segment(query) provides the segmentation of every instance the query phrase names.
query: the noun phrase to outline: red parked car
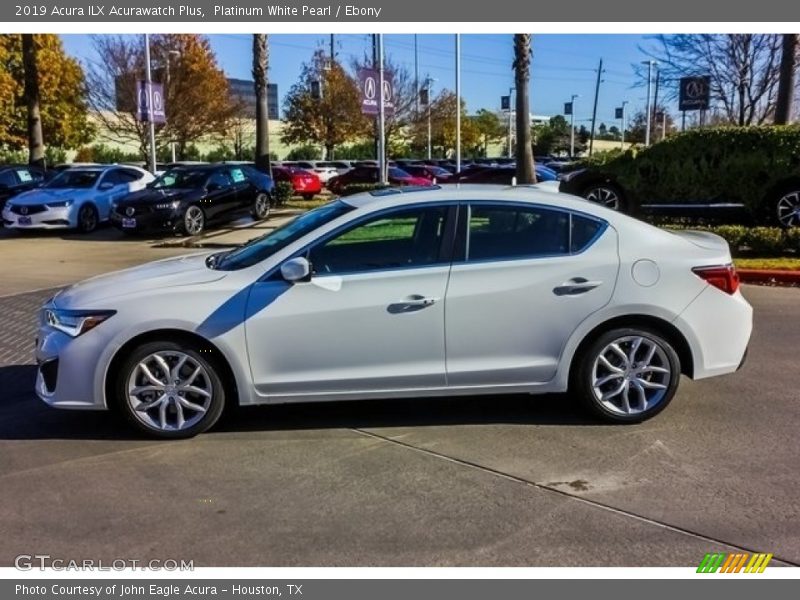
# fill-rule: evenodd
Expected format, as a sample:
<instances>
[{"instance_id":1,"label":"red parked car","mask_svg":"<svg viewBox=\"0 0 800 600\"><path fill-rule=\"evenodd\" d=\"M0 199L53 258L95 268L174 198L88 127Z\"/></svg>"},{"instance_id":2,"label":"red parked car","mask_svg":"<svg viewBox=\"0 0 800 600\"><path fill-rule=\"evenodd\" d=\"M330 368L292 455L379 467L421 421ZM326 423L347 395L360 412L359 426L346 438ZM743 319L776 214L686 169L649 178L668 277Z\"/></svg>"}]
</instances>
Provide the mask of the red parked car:
<instances>
[{"instance_id":1,"label":"red parked car","mask_svg":"<svg viewBox=\"0 0 800 600\"><path fill-rule=\"evenodd\" d=\"M378 183L380 176L378 166L358 166L343 174L332 178L328 182L328 189L335 194L341 194L346 186L354 184L373 184ZM402 169L395 167L389 167L388 172L388 180L391 185L400 186L428 186L432 185L431 180L421 177L416 177L411 175Z\"/></svg>"},{"instance_id":2,"label":"red parked car","mask_svg":"<svg viewBox=\"0 0 800 600\"><path fill-rule=\"evenodd\" d=\"M435 180L440 183L446 183L453 175L450 171L438 166L423 164L416 165L407 165L402 168L411 175L417 177L421 177L431 181Z\"/></svg>"},{"instance_id":3,"label":"red parked car","mask_svg":"<svg viewBox=\"0 0 800 600\"><path fill-rule=\"evenodd\" d=\"M295 194L299 195L308 200L312 199L315 195L320 193L322 189L322 184L320 178L314 173L299 168L288 166L272 167L273 178L276 182L288 182L292 184Z\"/></svg>"}]
</instances>

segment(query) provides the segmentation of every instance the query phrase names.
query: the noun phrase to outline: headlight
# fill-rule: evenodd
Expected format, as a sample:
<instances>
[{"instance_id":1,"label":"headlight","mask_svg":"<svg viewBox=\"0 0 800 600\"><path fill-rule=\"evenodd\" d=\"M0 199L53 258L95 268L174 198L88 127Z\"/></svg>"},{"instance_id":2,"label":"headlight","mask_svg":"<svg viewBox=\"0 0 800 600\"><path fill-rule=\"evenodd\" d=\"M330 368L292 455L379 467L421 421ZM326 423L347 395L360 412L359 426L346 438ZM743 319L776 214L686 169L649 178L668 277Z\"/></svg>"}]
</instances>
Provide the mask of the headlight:
<instances>
[{"instance_id":1,"label":"headlight","mask_svg":"<svg viewBox=\"0 0 800 600\"><path fill-rule=\"evenodd\" d=\"M155 205L156 210L176 209L180 206L180 201L176 201L161 203Z\"/></svg>"},{"instance_id":2,"label":"headlight","mask_svg":"<svg viewBox=\"0 0 800 600\"><path fill-rule=\"evenodd\" d=\"M68 207L72 205L73 204L73 200L63 200L65 201L52 202L46 203L47 206L51 208L59 208Z\"/></svg>"},{"instance_id":3,"label":"headlight","mask_svg":"<svg viewBox=\"0 0 800 600\"><path fill-rule=\"evenodd\" d=\"M49 308L44 310L44 321L50 326L72 337L76 337L94 328L115 314L117 311L109 310L93 310L89 311L71 310L66 310L53 308Z\"/></svg>"}]
</instances>

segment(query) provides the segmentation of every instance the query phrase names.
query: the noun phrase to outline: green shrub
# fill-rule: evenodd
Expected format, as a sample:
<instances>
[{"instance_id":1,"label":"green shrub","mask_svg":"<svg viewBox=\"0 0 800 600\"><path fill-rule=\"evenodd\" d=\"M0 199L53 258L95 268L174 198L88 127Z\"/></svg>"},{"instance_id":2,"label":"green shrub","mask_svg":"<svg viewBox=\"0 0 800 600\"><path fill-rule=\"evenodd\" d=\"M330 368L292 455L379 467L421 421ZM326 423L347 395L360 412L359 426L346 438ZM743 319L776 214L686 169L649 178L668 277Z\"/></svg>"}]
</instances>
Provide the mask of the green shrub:
<instances>
[{"instance_id":1,"label":"green shrub","mask_svg":"<svg viewBox=\"0 0 800 600\"><path fill-rule=\"evenodd\" d=\"M698 202L724 202L743 203L753 215L762 218L773 213L774 207L764 202L772 200L773 192L780 183L788 179L800 178L800 126L772 126L768 127L722 127L695 129L676 135L637 152L627 152L601 166L604 171L617 178L635 206L651 203Z\"/></svg>"},{"instance_id":2,"label":"green shrub","mask_svg":"<svg viewBox=\"0 0 800 600\"><path fill-rule=\"evenodd\" d=\"M351 184L344 187L340 195L343 196L347 196L359 193L366 192L392 187L384 184L376 183L359 183L357 184Z\"/></svg>"},{"instance_id":3,"label":"green shrub","mask_svg":"<svg viewBox=\"0 0 800 600\"><path fill-rule=\"evenodd\" d=\"M276 206L283 206L294 194L294 189L292 184L285 181L276 182L274 194L274 201Z\"/></svg>"},{"instance_id":4,"label":"green shrub","mask_svg":"<svg viewBox=\"0 0 800 600\"><path fill-rule=\"evenodd\" d=\"M792 250L796 253L800 254L800 227L795 227L790 229L786 230L785 235L785 248Z\"/></svg>"},{"instance_id":5,"label":"green shrub","mask_svg":"<svg viewBox=\"0 0 800 600\"><path fill-rule=\"evenodd\" d=\"M748 232L747 228L741 225L721 225L716 227L712 228L712 232L724 238L728 243L731 249L731 252L735 255L742 246L746 245Z\"/></svg>"},{"instance_id":6,"label":"green shrub","mask_svg":"<svg viewBox=\"0 0 800 600\"><path fill-rule=\"evenodd\" d=\"M748 229L744 242L754 254L764 256L781 254L784 246L784 238L783 229L772 227L754 227Z\"/></svg>"}]
</instances>

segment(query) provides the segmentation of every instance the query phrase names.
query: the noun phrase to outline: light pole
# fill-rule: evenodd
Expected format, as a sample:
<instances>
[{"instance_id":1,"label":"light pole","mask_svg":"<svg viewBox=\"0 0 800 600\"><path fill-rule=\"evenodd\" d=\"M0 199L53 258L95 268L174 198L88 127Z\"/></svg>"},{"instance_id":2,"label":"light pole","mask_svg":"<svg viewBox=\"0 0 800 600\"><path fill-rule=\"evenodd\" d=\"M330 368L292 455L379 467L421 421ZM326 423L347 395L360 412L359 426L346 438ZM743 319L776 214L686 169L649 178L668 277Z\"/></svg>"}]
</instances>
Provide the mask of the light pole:
<instances>
[{"instance_id":1,"label":"light pole","mask_svg":"<svg viewBox=\"0 0 800 600\"><path fill-rule=\"evenodd\" d=\"M647 87L646 112L646 120L645 143L646 147L650 145L651 119L651 108L650 103L652 79L652 69L658 63L653 60L649 60L641 62L648 66Z\"/></svg>"},{"instance_id":2,"label":"light pole","mask_svg":"<svg viewBox=\"0 0 800 600\"><path fill-rule=\"evenodd\" d=\"M456 98L456 146L455 150L456 156L456 173L460 172L461 168L461 112L460 108L461 98L461 84L460 80L461 62L460 54L461 50L461 45L460 34L455 34L455 76Z\"/></svg>"},{"instance_id":3,"label":"light pole","mask_svg":"<svg viewBox=\"0 0 800 600\"><path fill-rule=\"evenodd\" d=\"M629 102L626 100L622 102L621 109L621 149L624 150L624 145L626 122L626 114L625 107Z\"/></svg>"},{"instance_id":4,"label":"light pole","mask_svg":"<svg viewBox=\"0 0 800 600\"><path fill-rule=\"evenodd\" d=\"M575 99L581 96L576 94L572 94L570 102L570 114L571 118L570 127L570 159L574 158L575 154L575 131L574 127L575 105Z\"/></svg>"},{"instance_id":5,"label":"light pole","mask_svg":"<svg viewBox=\"0 0 800 600\"><path fill-rule=\"evenodd\" d=\"M165 77L164 95L168 98L170 83L170 71L171 57L178 57L182 55L179 50L168 50L164 59ZM170 140L171 154L171 159L173 163L176 162L176 144L174 140Z\"/></svg>"},{"instance_id":6,"label":"light pole","mask_svg":"<svg viewBox=\"0 0 800 600\"><path fill-rule=\"evenodd\" d=\"M155 175L156 169L156 156L155 133L155 126L153 118L153 101L151 71L150 46L149 34L144 34L145 42L145 83L147 99L147 111L149 138L149 164L151 172Z\"/></svg>"},{"instance_id":7,"label":"light pole","mask_svg":"<svg viewBox=\"0 0 800 600\"><path fill-rule=\"evenodd\" d=\"M512 108L513 104L513 95L516 90L515 87L509 87L509 94L508 123L507 155L507 157L512 158L512 118L513 112Z\"/></svg>"},{"instance_id":8,"label":"light pole","mask_svg":"<svg viewBox=\"0 0 800 600\"><path fill-rule=\"evenodd\" d=\"M431 111L432 97L431 84L436 80L428 76L425 82L426 86L425 86L427 98L427 157L429 161L432 157L432 134Z\"/></svg>"}]
</instances>

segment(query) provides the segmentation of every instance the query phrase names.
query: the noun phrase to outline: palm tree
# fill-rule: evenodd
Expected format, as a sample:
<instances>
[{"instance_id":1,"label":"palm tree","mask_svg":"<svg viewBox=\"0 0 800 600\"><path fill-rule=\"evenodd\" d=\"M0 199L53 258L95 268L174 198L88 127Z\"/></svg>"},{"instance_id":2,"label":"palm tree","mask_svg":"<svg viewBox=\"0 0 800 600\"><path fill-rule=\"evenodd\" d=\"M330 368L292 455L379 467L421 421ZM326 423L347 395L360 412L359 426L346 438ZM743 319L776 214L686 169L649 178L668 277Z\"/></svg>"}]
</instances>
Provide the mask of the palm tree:
<instances>
[{"instance_id":1,"label":"palm tree","mask_svg":"<svg viewBox=\"0 0 800 600\"><path fill-rule=\"evenodd\" d=\"M530 70L532 53L531 46L531 34L514 34L514 60L513 67L515 71L516 99L516 172L517 182L521 184L536 183L533 159L529 109L530 105L529 95Z\"/></svg>"},{"instance_id":2,"label":"palm tree","mask_svg":"<svg viewBox=\"0 0 800 600\"><path fill-rule=\"evenodd\" d=\"M268 79L269 55L267 34L253 34L253 64L252 69L256 98L256 129L255 162L257 168L271 175L271 169L269 145Z\"/></svg>"},{"instance_id":3,"label":"palm tree","mask_svg":"<svg viewBox=\"0 0 800 600\"><path fill-rule=\"evenodd\" d=\"M798 34L783 34L782 47L782 54L780 66L780 75L777 96L777 100L774 120L775 124L786 124L792 121L792 100L795 88L794 84L795 78L796 60L796 56L798 49Z\"/></svg>"},{"instance_id":4,"label":"palm tree","mask_svg":"<svg viewBox=\"0 0 800 600\"><path fill-rule=\"evenodd\" d=\"M24 75L24 92L27 104L28 122L29 164L45 167L44 145L41 121L38 64L36 42L33 34L22 34L22 51Z\"/></svg>"}]
</instances>

